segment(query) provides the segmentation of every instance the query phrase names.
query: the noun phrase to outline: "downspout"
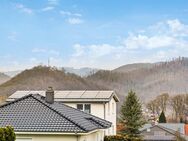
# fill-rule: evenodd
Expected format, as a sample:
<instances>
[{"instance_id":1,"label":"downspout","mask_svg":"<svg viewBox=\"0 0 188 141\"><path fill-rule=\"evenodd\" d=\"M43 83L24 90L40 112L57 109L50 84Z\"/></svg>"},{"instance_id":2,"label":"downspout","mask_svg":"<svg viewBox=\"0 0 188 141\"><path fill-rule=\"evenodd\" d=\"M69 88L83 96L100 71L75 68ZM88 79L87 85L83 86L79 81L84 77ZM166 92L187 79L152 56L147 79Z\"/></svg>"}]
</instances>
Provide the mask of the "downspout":
<instances>
[{"instance_id":1,"label":"downspout","mask_svg":"<svg viewBox=\"0 0 188 141\"><path fill-rule=\"evenodd\" d=\"M106 121L106 106L105 105L106 103L105 102L103 103L104 107L104 118Z\"/></svg>"},{"instance_id":2,"label":"downspout","mask_svg":"<svg viewBox=\"0 0 188 141\"><path fill-rule=\"evenodd\" d=\"M105 105L106 103L104 101L103 106L104 104L104 118L106 121L106 106ZM105 135L105 130L104 132L104 137Z\"/></svg>"},{"instance_id":3,"label":"downspout","mask_svg":"<svg viewBox=\"0 0 188 141\"><path fill-rule=\"evenodd\" d=\"M76 140L79 141L78 137L77 132L75 132L77 140L76 138Z\"/></svg>"}]
</instances>

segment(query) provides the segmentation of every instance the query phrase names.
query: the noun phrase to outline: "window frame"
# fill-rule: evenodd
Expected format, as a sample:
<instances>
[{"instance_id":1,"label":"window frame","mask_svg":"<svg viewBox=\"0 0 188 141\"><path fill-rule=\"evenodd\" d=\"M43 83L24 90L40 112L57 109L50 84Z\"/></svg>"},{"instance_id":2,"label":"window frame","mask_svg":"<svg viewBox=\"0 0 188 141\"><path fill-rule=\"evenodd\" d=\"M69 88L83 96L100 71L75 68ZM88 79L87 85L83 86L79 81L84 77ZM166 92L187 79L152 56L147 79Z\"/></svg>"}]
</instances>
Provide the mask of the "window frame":
<instances>
[{"instance_id":1,"label":"window frame","mask_svg":"<svg viewBox=\"0 0 188 141\"><path fill-rule=\"evenodd\" d=\"M91 104L89 103L77 103L77 109L86 113L90 114L91 112ZM82 109L78 109L78 105L82 105ZM89 105L89 110L86 110L86 105ZM90 112L87 112L88 111Z\"/></svg>"}]
</instances>

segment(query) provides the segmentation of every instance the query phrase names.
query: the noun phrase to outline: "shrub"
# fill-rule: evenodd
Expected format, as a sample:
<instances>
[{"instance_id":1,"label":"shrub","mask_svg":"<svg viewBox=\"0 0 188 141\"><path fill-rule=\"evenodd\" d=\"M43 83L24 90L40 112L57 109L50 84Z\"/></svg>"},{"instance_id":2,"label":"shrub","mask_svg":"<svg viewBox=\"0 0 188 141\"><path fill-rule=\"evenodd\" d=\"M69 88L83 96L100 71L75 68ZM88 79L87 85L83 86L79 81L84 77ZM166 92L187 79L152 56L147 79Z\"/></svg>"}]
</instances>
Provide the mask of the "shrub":
<instances>
[{"instance_id":1,"label":"shrub","mask_svg":"<svg viewBox=\"0 0 188 141\"><path fill-rule=\"evenodd\" d=\"M115 136L106 136L104 137L104 141L141 141L141 139L139 138L133 137L131 138L127 136L117 135Z\"/></svg>"},{"instance_id":2,"label":"shrub","mask_svg":"<svg viewBox=\"0 0 188 141\"><path fill-rule=\"evenodd\" d=\"M115 136L105 136L104 141L127 141L123 136L117 135Z\"/></svg>"},{"instance_id":3,"label":"shrub","mask_svg":"<svg viewBox=\"0 0 188 141\"><path fill-rule=\"evenodd\" d=\"M15 141L16 137L14 131L14 129L10 126L6 126L8 127L4 127L0 128L0 141Z\"/></svg>"}]
</instances>

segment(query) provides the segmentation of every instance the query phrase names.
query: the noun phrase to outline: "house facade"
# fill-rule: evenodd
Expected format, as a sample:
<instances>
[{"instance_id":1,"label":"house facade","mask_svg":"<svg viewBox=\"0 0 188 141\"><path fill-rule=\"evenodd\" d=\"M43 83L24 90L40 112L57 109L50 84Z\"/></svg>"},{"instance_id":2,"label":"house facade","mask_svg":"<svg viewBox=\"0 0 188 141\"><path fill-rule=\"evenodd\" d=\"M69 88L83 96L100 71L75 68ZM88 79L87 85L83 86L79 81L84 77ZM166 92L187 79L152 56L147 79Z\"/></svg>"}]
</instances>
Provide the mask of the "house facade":
<instances>
[{"instance_id":1,"label":"house facade","mask_svg":"<svg viewBox=\"0 0 188 141\"><path fill-rule=\"evenodd\" d=\"M37 94L30 94L17 99L1 106L0 107L0 126L2 127L10 125L14 128L16 135L16 141L55 141L53 140L60 141L64 140L67 141L103 141L105 132L105 130L111 127L111 122L105 120L79 110L58 102L54 101L54 97L53 90L48 90L44 96Z\"/></svg>"},{"instance_id":2,"label":"house facade","mask_svg":"<svg viewBox=\"0 0 188 141\"><path fill-rule=\"evenodd\" d=\"M55 91L54 100L58 102L62 103L74 108L79 109L79 110L106 120L112 123L112 126L108 129L106 129L104 134L107 135L116 135L116 122L117 114L116 116L117 103L119 100L117 96L114 91L90 91L87 90L83 91ZM26 95L31 94L39 94L43 96L45 95L45 91L17 91L8 98L7 101L8 102L12 101Z\"/></svg>"}]
</instances>

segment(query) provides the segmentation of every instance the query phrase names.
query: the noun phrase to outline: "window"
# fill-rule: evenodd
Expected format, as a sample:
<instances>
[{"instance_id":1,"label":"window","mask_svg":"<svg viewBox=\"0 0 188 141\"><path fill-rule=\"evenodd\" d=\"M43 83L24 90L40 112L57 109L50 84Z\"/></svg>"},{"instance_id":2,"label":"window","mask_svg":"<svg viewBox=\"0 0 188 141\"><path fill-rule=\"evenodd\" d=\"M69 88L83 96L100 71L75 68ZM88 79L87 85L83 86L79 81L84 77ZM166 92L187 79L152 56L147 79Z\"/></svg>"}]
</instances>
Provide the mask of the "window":
<instances>
[{"instance_id":1,"label":"window","mask_svg":"<svg viewBox=\"0 0 188 141\"><path fill-rule=\"evenodd\" d=\"M91 105L89 104L77 104L77 109L80 109L78 110L83 111L87 113L91 113Z\"/></svg>"},{"instance_id":2,"label":"window","mask_svg":"<svg viewBox=\"0 0 188 141\"><path fill-rule=\"evenodd\" d=\"M85 109L83 110L87 113L90 113L90 108L91 110L90 105L91 104L85 104Z\"/></svg>"},{"instance_id":3,"label":"window","mask_svg":"<svg viewBox=\"0 0 188 141\"><path fill-rule=\"evenodd\" d=\"M78 110L83 111L83 104L77 104L77 109L80 109Z\"/></svg>"}]
</instances>

